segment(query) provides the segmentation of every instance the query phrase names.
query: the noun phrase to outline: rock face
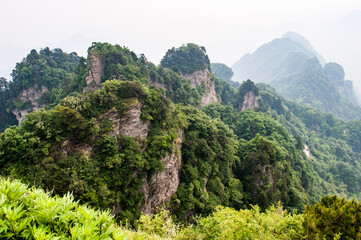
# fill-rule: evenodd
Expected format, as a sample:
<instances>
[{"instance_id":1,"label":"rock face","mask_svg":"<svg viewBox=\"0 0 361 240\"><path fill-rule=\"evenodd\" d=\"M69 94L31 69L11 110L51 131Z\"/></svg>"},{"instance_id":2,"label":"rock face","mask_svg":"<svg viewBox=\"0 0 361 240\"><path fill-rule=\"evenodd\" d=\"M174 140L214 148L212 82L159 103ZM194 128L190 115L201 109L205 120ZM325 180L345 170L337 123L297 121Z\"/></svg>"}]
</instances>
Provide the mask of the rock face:
<instances>
[{"instance_id":1,"label":"rock face","mask_svg":"<svg viewBox=\"0 0 361 240\"><path fill-rule=\"evenodd\" d=\"M244 97L244 100L241 105L240 103L239 109L242 111L244 111L248 109L253 109L254 111L257 107L258 109L258 104L259 96L254 93L255 92L250 91L246 93Z\"/></svg>"},{"instance_id":2,"label":"rock face","mask_svg":"<svg viewBox=\"0 0 361 240\"><path fill-rule=\"evenodd\" d=\"M107 133L110 136L114 136L118 134L124 135L129 137L133 137L142 140L148 136L148 132L150 124L150 120L144 121L141 120L141 111L142 105L137 101L133 103L127 111L122 117L119 117L119 113L117 110L113 109L101 117L101 121L107 118L114 123L113 130Z\"/></svg>"},{"instance_id":3,"label":"rock face","mask_svg":"<svg viewBox=\"0 0 361 240\"><path fill-rule=\"evenodd\" d=\"M148 130L150 125L150 121L148 120L144 122L140 119L141 115L141 105L139 102L134 105L130 107L126 114L121 118L120 122L119 133L123 135L131 137L138 138L142 140L146 138L148 135Z\"/></svg>"},{"instance_id":4,"label":"rock face","mask_svg":"<svg viewBox=\"0 0 361 240\"><path fill-rule=\"evenodd\" d=\"M304 145L303 153L304 152L306 154L307 158L311 158L312 156L312 155L308 146L306 145Z\"/></svg>"},{"instance_id":5,"label":"rock face","mask_svg":"<svg viewBox=\"0 0 361 240\"><path fill-rule=\"evenodd\" d=\"M214 82L212 80L211 82L210 74L211 74L209 70L208 69L204 69L204 70L197 71L191 74L181 74L182 77L188 79L190 82L191 87L204 86L205 90L201 100L201 105L199 106L205 106L214 102L218 102L217 94L216 94Z\"/></svg>"},{"instance_id":6,"label":"rock face","mask_svg":"<svg viewBox=\"0 0 361 240\"><path fill-rule=\"evenodd\" d=\"M170 200L177 190L180 179L179 180L181 165L181 148L184 136L184 130L180 129L177 137L174 141L174 147L172 152L160 160L164 166L164 170L156 173L151 176L145 176L143 179L143 185L140 190L144 195L144 202L141 207L142 212L149 214L153 213L156 208ZM141 121L141 111L142 105L136 100L130 104L130 107L123 116L119 116L119 112L114 108L100 117L99 122L100 123L107 119L114 123L113 130L106 134L110 136L114 136L118 134L136 138L138 140L143 140L147 138L150 126L150 121ZM119 213L123 208L119 205L114 208L112 212L114 214ZM135 171L134 176L144 173L136 172Z\"/></svg>"},{"instance_id":7,"label":"rock face","mask_svg":"<svg viewBox=\"0 0 361 240\"><path fill-rule=\"evenodd\" d=\"M76 151L81 153L85 155L86 157L90 157L93 149L93 147L85 143L77 144L75 144L68 140L67 140L63 142L60 148L60 150L65 156L69 156L70 155Z\"/></svg>"},{"instance_id":8,"label":"rock face","mask_svg":"<svg viewBox=\"0 0 361 240\"><path fill-rule=\"evenodd\" d=\"M89 58L90 60L89 61L90 67L88 75L87 75L85 80L86 80L87 87L89 88L89 86L98 87L101 85L101 78L103 75L104 69L104 65L100 57L93 54L90 54Z\"/></svg>"},{"instance_id":9,"label":"rock face","mask_svg":"<svg viewBox=\"0 0 361 240\"><path fill-rule=\"evenodd\" d=\"M178 136L175 140L173 150L171 154L166 156L161 160L164 166L164 170L156 173L151 177L150 181L146 178L143 179L144 183L141 190L144 194L145 200L144 204L141 210L146 214L151 214L156 208L169 201L174 194L177 190L179 183L180 179L181 159L181 148L184 136L184 132L181 128L178 132Z\"/></svg>"},{"instance_id":10,"label":"rock face","mask_svg":"<svg viewBox=\"0 0 361 240\"><path fill-rule=\"evenodd\" d=\"M21 100L23 102L30 102L31 107L23 109L16 108L11 112L15 115L19 125L20 125L21 121L24 119L27 114L33 111L37 111L43 108L43 105L42 105L37 102L44 92L48 90L45 86L38 87L38 85L34 85L34 86L28 89L24 90L18 95L17 99Z\"/></svg>"}]
</instances>

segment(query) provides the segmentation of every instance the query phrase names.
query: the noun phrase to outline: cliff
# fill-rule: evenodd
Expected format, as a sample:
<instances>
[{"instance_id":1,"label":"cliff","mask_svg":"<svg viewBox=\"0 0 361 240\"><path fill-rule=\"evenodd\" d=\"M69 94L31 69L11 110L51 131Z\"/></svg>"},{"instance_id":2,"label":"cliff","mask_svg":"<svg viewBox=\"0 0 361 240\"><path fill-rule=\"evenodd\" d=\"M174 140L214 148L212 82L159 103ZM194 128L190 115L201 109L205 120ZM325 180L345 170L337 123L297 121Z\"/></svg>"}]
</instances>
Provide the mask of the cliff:
<instances>
[{"instance_id":1,"label":"cliff","mask_svg":"<svg viewBox=\"0 0 361 240\"><path fill-rule=\"evenodd\" d=\"M207 105L218 101L217 95L215 89L215 85L210 76L211 72L207 69L203 69L190 74L180 74L182 77L189 80L192 87L200 87L204 88L204 92L201 99L200 107L205 106Z\"/></svg>"},{"instance_id":2,"label":"cliff","mask_svg":"<svg viewBox=\"0 0 361 240\"><path fill-rule=\"evenodd\" d=\"M168 155L161 159L161 161L164 166L164 170L156 173L152 176L149 181L147 177L143 178L144 183L141 190L144 194L144 204L141 208L142 212L146 214L150 214L154 212L158 207L162 206L171 200L172 196L176 193L180 180L180 173L182 161L181 149L184 138L184 132L181 128L178 132L178 136L174 142L174 147L172 153Z\"/></svg>"},{"instance_id":3,"label":"cliff","mask_svg":"<svg viewBox=\"0 0 361 240\"><path fill-rule=\"evenodd\" d=\"M45 106L41 104L38 101L42 95L42 94L48 90L45 86L38 87L38 85L35 85L32 87L21 91L16 99L16 101L21 101L25 106L13 108L12 113L15 115L19 125L23 120L26 116L29 113L33 111L37 111L43 108Z\"/></svg>"},{"instance_id":4,"label":"cliff","mask_svg":"<svg viewBox=\"0 0 361 240\"><path fill-rule=\"evenodd\" d=\"M252 109L253 110L257 109L259 105L258 104L259 96L255 93L251 91L245 94L243 102L239 105L239 109L242 111L244 111L248 109Z\"/></svg>"},{"instance_id":5,"label":"cliff","mask_svg":"<svg viewBox=\"0 0 361 240\"><path fill-rule=\"evenodd\" d=\"M100 88L101 84L101 77L103 76L104 72L104 65L101 58L96 54L92 52L90 52L88 58L89 71L88 74L85 79L87 85L84 90L89 90L93 89Z\"/></svg>"},{"instance_id":6,"label":"cliff","mask_svg":"<svg viewBox=\"0 0 361 240\"><path fill-rule=\"evenodd\" d=\"M248 109L256 110L259 106L258 101L260 97L259 98L259 93L258 89L251 80L246 80L248 81L243 82L239 88L239 89L236 100L235 99L234 107L238 109L240 111L244 111Z\"/></svg>"}]
</instances>

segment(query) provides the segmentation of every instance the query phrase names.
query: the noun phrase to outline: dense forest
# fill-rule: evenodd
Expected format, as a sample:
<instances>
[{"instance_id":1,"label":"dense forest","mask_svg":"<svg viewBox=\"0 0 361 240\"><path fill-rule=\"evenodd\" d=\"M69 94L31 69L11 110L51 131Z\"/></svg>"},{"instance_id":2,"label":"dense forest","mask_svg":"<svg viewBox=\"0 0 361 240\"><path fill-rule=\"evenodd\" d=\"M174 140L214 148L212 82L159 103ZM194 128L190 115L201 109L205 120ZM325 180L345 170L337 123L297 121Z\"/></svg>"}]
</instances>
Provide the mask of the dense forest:
<instances>
[{"instance_id":1,"label":"dense forest","mask_svg":"<svg viewBox=\"0 0 361 240\"><path fill-rule=\"evenodd\" d=\"M74 53L68 54L58 49L34 50L15 67L11 83L2 78L0 98L5 115L1 118L0 153L0 203L0 236L11 239L49 239L53 238L100 239L227 239L356 239L360 237L359 227L361 176L361 120L346 121L325 112L287 100L268 85L247 80L240 84L232 84L232 70L221 64L211 64L204 48L195 44L188 44L168 50L158 67L142 55L138 55L127 48L107 43L92 43L86 60ZM211 103L201 106L201 98L213 88L217 98ZM99 72L101 85L88 87L86 78ZM16 127L17 120L13 113L27 108L28 112ZM330 75L340 73L338 66L333 64L324 69ZM199 72L204 70L206 78L198 81ZM34 100L34 94L24 94L31 90L39 96Z\"/></svg>"}]
</instances>

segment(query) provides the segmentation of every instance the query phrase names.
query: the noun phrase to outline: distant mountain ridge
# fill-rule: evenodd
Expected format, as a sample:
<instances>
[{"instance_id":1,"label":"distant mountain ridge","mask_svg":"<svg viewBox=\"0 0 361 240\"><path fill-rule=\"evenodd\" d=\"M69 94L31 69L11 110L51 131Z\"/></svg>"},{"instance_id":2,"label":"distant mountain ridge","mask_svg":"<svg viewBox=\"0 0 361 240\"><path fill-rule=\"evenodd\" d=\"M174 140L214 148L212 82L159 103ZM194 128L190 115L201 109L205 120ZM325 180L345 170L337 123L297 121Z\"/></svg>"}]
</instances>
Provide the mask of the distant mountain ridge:
<instances>
[{"instance_id":1,"label":"distant mountain ridge","mask_svg":"<svg viewBox=\"0 0 361 240\"><path fill-rule=\"evenodd\" d=\"M314 107L324 112L330 112L343 119L352 119L356 118L361 119L361 109L353 92L353 86L351 81L343 79L345 74L342 66L336 63L329 63L325 64L325 59L318 53L314 49L307 39L299 34L292 32L287 32L283 36L261 46L254 53L245 55L232 66L234 77L233 79L240 82L249 79L258 83L266 83L276 88L279 93L290 100L304 105Z\"/></svg>"}]
</instances>

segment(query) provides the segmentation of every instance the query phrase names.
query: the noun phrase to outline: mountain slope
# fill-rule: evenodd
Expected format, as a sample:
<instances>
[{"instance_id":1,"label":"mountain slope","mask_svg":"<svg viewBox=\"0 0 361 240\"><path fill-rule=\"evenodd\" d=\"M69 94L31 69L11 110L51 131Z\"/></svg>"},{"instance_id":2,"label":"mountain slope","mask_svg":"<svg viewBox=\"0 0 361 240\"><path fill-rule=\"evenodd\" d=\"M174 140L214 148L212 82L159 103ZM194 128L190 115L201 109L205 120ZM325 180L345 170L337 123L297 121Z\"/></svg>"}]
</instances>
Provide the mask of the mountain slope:
<instances>
[{"instance_id":1,"label":"mountain slope","mask_svg":"<svg viewBox=\"0 0 361 240\"><path fill-rule=\"evenodd\" d=\"M235 80L242 81L248 78L259 83L267 83L276 88L279 93L290 100L304 105L314 107L324 112L330 112L343 119L361 119L361 110L354 95L351 81L345 81L343 67L335 63L326 63L324 70L317 57L323 61L321 57L303 37L294 33L287 33L284 38L274 40L262 46L253 53L246 55L233 65L233 69L235 73Z\"/></svg>"},{"instance_id":2,"label":"mountain slope","mask_svg":"<svg viewBox=\"0 0 361 240\"><path fill-rule=\"evenodd\" d=\"M67 96L55 107L31 113L17 126L9 127L0 137L0 174L21 179L30 184L53 190L54 194L63 194L71 190L78 201L103 209L109 208L117 217L133 222L142 213L153 213L163 206L171 211L179 220L192 220L197 214L208 215L221 205L239 209L257 205L264 209L280 201L285 208L303 210L306 203L318 201L323 195L336 194L360 198L361 180L361 122L356 120L347 122L311 108L287 101L268 85L256 85L249 80L241 84L237 90L218 78L200 63L199 68L185 74L180 66L175 71L151 63L143 56L137 56L128 49L106 43L94 43L89 50L88 66L82 79L87 85L84 92ZM171 59L177 65L177 57L190 57L189 65L193 62L210 63L199 46L192 44L172 50ZM213 86L218 101L201 107L202 99ZM323 74L322 68L315 59L307 60L310 72ZM199 59L192 59L192 51L200 52ZM191 96L187 90L194 91Z\"/></svg>"}]
</instances>

